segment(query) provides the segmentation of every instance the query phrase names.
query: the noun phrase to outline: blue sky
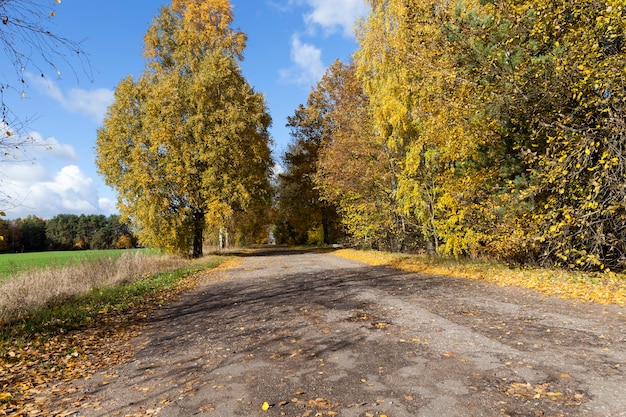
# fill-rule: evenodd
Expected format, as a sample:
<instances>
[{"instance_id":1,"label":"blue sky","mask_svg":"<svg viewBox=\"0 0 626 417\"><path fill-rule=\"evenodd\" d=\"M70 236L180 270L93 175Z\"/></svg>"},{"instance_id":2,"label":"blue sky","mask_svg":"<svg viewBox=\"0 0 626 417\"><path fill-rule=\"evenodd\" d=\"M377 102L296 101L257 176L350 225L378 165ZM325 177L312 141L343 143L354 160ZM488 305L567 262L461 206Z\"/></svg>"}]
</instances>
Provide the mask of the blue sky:
<instances>
[{"instance_id":1,"label":"blue sky","mask_svg":"<svg viewBox=\"0 0 626 417\"><path fill-rule=\"evenodd\" d=\"M84 74L78 60L70 60L76 73L69 66L59 63L60 77L53 71L46 71L44 79L32 68L25 69L26 90L23 98L15 91L5 91L4 101L15 114L28 123L30 135L44 145L26 149L28 155L19 161L0 161L0 190L11 197L10 202L1 204L8 218L26 217L30 213L47 219L62 213L85 214L116 214L114 191L105 185L94 164L96 132L112 99L115 88L121 79L130 75L137 79L146 65L142 56L143 36L160 7L170 1L143 0L62 0L49 27L52 32L82 43L82 48L89 56L91 75ZM291 139L285 126L287 116L293 115L298 104L304 103L311 88L335 59L347 62L357 47L353 32L353 23L368 12L363 0L231 0L235 16L235 25L249 36L242 67L243 73L256 90L265 94L273 120L274 157L277 161ZM14 70L0 52L0 81L15 84Z\"/></svg>"}]
</instances>

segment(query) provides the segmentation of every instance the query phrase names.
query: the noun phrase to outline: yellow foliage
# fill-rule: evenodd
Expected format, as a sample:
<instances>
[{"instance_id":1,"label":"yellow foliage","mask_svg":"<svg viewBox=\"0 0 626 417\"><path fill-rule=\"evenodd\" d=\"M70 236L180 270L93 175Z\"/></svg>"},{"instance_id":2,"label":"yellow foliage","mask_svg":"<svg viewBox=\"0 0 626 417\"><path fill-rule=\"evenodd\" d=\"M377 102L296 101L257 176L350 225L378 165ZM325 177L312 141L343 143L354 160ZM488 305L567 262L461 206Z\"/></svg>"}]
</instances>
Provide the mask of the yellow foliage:
<instances>
[{"instance_id":1,"label":"yellow foliage","mask_svg":"<svg viewBox=\"0 0 626 417\"><path fill-rule=\"evenodd\" d=\"M132 243L132 239L127 235L121 235L118 240L115 246L119 249L129 249L133 247Z\"/></svg>"},{"instance_id":2,"label":"yellow foliage","mask_svg":"<svg viewBox=\"0 0 626 417\"><path fill-rule=\"evenodd\" d=\"M391 150L390 166L398 178L390 192L403 213L437 251L444 254L476 256L482 254L523 261L526 256L540 262L584 269L624 268L626 264L626 208L625 204L626 153L623 149L626 93L623 81L626 72L624 39L626 32L623 0L570 2L542 0L445 2L388 0L369 0L371 13L360 25L358 35L360 47L355 56L358 75L368 96L375 141Z\"/></svg>"},{"instance_id":3,"label":"yellow foliage","mask_svg":"<svg viewBox=\"0 0 626 417\"><path fill-rule=\"evenodd\" d=\"M118 190L118 206L122 215L129 220L142 243L185 255L193 248L192 256L200 256L205 232L219 221L225 228L235 212L246 226L255 222L263 229L271 195L269 182L271 159L268 128L271 122L263 96L252 89L241 73L237 60L245 45L245 35L231 28L232 12L229 0L175 0L170 7L163 8L145 36L146 54L149 69L136 81L129 77L121 81L115 92L115 101L111 106L96 141L97 164L107 183ZM245 218L249 212L254 221Z\"/></svg>"},{"instance_id":4,"label":"yellow foliage","mask_svg":"<svg viewBox=\"0 0 626 417\"><path fill-rule=\"evenodd\" d=\"M596 273L590 273L542 268L513 268L508 265L492 262L481 261L455 260L423 256L394 254L376 251L358 251L351 249L343 249L332 253L339 256L367 263L374 266L380 266L384 265L410 272L450 276L452 278L462 278L482 281L504 286L514 286L524 288L534 289L547 295L587 302L602 304L614 304L622 306L626 306L626 276L612 272Z\"/></svg>"},{"instance_id":5,"label":"yellow foliage","mask_svg":"<svg viewBox=\"0 0 626 417\"><path fill-rule=\"evenodd\" d=\"M319 95L328 99L328 110L323 112L325 123L329 128L330 133L321 144L314 180L323 199L336 205L341 216L341 221L352 241L362 247L388 248L395 251L401 246L403 241L410 241L412 237L403 226L402 214L398 208L394 196L397 179L394 169L393 152L387 144L377 138L374 132L373 121L367 97L364 93L361 81L355 74L355 64L345 65L337 60L329 69L315 91Z\"/></svg>"}]
</instances>

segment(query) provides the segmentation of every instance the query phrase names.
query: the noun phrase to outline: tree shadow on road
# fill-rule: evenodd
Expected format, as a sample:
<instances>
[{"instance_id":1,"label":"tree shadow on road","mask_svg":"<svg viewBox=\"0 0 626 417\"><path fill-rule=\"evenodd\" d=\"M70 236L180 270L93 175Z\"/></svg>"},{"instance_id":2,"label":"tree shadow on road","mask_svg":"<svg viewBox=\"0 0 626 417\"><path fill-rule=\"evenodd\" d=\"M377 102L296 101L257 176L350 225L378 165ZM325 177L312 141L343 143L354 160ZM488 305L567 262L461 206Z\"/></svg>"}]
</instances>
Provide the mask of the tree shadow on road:
<instances>
[{"instance_id":1,"label":"tree shadow on road","mask_svg":"<svg viewBox=\"0 0 626 417\"><path fill-rule=\"evenodd\" d=\"M365 404L369 400L368 387L359 382L382 375L403 375L402 369L414 369L414 357L434 363L432 367L456 371L461 362L452 355L443 356L422 343L402 344L400 324L394 322L396 315L382 304L362 295L367 294L403 299L440 317L522 353L526 347L543 346L550 350L568 349L579 350L583 345L621 343L606 336L599 340L592 332L557 326L540 320L539 314L558 305L562 314L571 313L571 305L561 300L549 306L543 299L528 292L442 276L423 275L342 260L342 267L335 268L332 257L317 260L316 252L298 248L270 247L242 253L242 257L264 257L224 273L231 277L209 282L159 311L152 317L145 335L147 341L137 352L134 359L137 366L128 373L125 386L145 387L132 405L155 404L166 398L186 398L168 405L172 415L188 415L205 406L199 402L201 398L219 408L219 404L235 404L236 410L218 410L223 415L239 415L244 410L251 416L258 405L238 404L232 400L247 395L258 399L287 398L295 392L314 392L314 398L333 398L339 403ZM490 373L473 372L471 377L475 386L486 392L489 400L509 401L510 384L496 385ZM417 395L411 394L412 401L396 401L395 416L414 416L424 404ZM96 385L88 394L113 398L124 394L119 387ZM580 395L573 379L552 388ZM376 391L381 398L395 395L381 384ZM606 358L597 356L597 367L605 374L619 370L601 368ZM551 410L560 404L547 401L541 407ZM126 411L123 405L107 412ZM513 373L506 378L519 378ZM598 315L594 310L588 316Z\"/></svg>"}]
</instances>

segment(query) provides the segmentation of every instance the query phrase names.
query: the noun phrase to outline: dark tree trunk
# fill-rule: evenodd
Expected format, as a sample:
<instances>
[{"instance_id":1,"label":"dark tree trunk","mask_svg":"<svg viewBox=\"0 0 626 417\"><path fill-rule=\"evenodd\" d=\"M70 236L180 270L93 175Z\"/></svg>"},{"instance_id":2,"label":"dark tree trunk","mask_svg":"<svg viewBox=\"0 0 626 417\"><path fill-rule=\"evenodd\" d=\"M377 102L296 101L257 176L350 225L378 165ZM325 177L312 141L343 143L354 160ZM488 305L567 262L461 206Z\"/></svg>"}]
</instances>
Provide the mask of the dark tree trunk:
<instances>
[{"instance_id":1,"label":"dark tree trunk","mask_svg":"<svg viewBox=\"0 0 626 417\"><path fill-rule=\"evenodd\" d=\"M330 232L331 222L334 218L333 214L335 209L325 204L323 204L321 212L321 217L323 232L323 240L326 245L332 243L330 237Z\"/></svg>"},{"instance_id":2,"label":"dark tree trunk","mask_svg":"<svg viewBox=\"0 0 626 417\"><path fill-rule=\"evenodd\" d=\"M204 212L200 211L194 211L193 217L194 223L193 249L192 256L195 259L199 258L203 256L203 234L205 226Z\"/></svg>"},{"instance_id":3,"label":"dark tree trunk","mask_svg":"<svg viewBox=\"0 0 626 417\"><path fill-rule=\"evenodd\" d=\"M327 217L325 216L324 215L322 219L323 235L323 239L325 244L330 244L329 231L329 222Z\"/></svg>"}]
</instances>

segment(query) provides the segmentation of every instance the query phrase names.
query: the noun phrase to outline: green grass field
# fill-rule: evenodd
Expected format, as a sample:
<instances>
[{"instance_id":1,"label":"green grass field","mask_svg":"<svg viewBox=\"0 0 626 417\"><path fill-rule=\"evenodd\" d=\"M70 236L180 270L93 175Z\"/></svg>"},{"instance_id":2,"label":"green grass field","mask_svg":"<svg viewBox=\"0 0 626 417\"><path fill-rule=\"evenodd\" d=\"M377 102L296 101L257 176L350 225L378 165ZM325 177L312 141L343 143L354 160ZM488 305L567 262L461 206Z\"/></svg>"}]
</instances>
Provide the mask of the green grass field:
<instances>
[{"instance_id":1,"label":"green grass field","mask_svg":"<svg viewBox=\"0 0 626 417\"><path fill-rule=\"evenodd\" d=\"M66 265L76 264L84 260L95 259L102 257L108 257L117 258L130 251L144 250L146 249L133 249L127 250L113 249L111 250L94 250L72 251L55 251L7 254L0 254L0 281L12 275L32 269L51 267L62 267Z\"/></svg>"}]
</instances>

